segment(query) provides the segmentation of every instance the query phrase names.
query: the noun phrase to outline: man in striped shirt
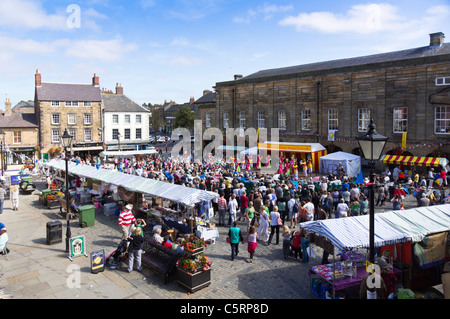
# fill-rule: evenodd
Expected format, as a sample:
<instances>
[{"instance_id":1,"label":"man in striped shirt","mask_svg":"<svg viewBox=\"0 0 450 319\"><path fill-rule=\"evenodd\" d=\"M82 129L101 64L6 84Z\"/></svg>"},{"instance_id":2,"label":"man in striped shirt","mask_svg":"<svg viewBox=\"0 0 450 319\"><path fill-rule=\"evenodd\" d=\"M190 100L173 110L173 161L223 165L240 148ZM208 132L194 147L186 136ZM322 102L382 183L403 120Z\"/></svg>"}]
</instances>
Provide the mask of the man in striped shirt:
<instances>
[{"instance_id":1,"label":"man in striped shirt","mask_svg":"<svg viewBox=\"0 0 450 319\"><path fill-rule=\"evenodd\" d=\"M223 192L220 194L220 198L218 200L218 209L219 221L218 226L224 226L225 224L225 218L227 207L227 203L224 197L224 193Z\"/></svg>"},{"instance_id":2,"label":"man in striped shirt","mask_svg":"<svg viewBox=\"0 0 450 319\"><path fill-rule=\"evenodd\" d=\"M119 224L121 228L122 232L122 240L127 240L130 231L131 225L136 223L136 220L132 212L132 209L130 205L126 205L123 211L120 213L119 218Z\"/></svg>"}]
</instances>

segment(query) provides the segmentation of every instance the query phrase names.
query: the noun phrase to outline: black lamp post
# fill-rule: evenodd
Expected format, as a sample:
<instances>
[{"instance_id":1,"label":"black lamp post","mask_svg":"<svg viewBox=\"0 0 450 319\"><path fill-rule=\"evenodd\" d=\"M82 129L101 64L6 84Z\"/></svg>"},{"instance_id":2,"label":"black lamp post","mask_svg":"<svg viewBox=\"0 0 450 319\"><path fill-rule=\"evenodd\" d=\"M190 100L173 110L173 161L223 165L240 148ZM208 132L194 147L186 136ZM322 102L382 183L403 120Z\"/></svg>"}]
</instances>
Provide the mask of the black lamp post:
<instances>
[{"instance_id":1,"label":"black lamp post","mask_svg":"<svg viewBox=\"0 0 450 319\"><path fill-rule=\"evenodd\" d=\"M65 182L66 186L65 190L66 204L66 212L67 210L66 217L67 224L66 235L66 252L69 252L69 241L71 236L70 221L70 206L69 199L70 201L69 184L69 175L68 164L69 160L68 153L68 149L71 145L72 141L72 137L68 132L66 128L61 138L62 139L62 143L65 151Z\"/></svg>"},{"instance_id":2,"label":"black lamp post","mask_svg":"<svg viewBox=\"0 0 450 319\"><path fill-rule=\"evenodd\" d=\"M375 260L374 256L375 254L374 242L375 234L374 224L375 190L375 161L378 161L382 153L388 139L389 138L379 134L375 129L375 124L371 118L368 132L360 136L356 137L365 159L369 161L370 170L369 197L369 210L370 218L369 233L370 239L369 261L373 263Z\"/></svg>"},{"instance_id":3,"label":"black lamp post","mask_svg":"<svg viewBox=\"0 0 450 319\"><path fill-rule=\"evenodd\" d=\"M4 138L6 133L2 130L0 129L1 144L0 148L1 164L1 176L3 176L4 172L4 163L3 156Z\"/></svg>"}]
</instances>

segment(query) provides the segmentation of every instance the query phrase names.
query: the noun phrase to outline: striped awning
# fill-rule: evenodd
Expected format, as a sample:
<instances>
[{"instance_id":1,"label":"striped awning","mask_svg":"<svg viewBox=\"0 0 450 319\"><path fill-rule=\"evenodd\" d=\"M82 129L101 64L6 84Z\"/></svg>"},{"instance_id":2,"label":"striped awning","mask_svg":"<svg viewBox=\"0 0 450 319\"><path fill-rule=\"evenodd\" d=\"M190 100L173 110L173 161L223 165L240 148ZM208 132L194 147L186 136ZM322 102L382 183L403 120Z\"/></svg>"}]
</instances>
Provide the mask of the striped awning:
<instances>
[{"instance_id":1,"label":"striped awning","mask_svg":"<svg viewBox=\"0 0 450 319\"><path fill-rule=\"evenodd\" d=\"M442 165L442 158L434 157L424 157L412 156L390 155L386 155L382 158L382 162L388 164L392 164L412 166L437 166Z\"/></svg>"}]
</instances>

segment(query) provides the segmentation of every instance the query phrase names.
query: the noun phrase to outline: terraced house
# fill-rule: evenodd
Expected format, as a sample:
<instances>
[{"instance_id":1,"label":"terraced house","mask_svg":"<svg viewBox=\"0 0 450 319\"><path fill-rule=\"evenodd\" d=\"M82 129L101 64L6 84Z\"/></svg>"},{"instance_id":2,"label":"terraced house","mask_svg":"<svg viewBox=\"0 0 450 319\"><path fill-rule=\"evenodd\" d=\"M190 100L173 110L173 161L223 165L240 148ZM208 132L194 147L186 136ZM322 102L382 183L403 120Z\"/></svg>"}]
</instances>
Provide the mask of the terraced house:
<instances>
[{"instance_id":1,"label":"terraced house","mask_svg":"<svg viewBox=\"0 0 450 319\"><path fill-rule=\"evenodd\" d=\"M395 52L258 71L247 76L236 76L234 80L216 83L216 98L215 113L212 117L218 128L235 127L268 128L280 128L280 142L322 143L329 151L337 150L358 153L359 149L355 137L366 131L371 117L374 119L378 132L389 137L385 153L402 147L402 138L406 138L406 146L403 150L418 156L425 156L435 151L450 154L450 44L444 42L444 34L440 32L431 34L429 45ZM334 133L332 139L328 138L330 132Z\"/></svg>"},{"instance_id":2,"label":"terraced house","mask_svg":"<svg viewBox=\"0 0 450 319\"><path fill-rule=\"evenodd\" d=\"M73 136L73 144L71 150L74 155L81 155L89 153L95 155L102 151L102 99L99 84L99 78L95 73L92 79L92 83L84 84L42 82L41 73L37 70L35 76L35 94L34 105L39 127L39 143L41 150L41 154L46 158L51 157L55 150L62 148L61 137L67 127L69 134Z\"/></svg>"}]
</instances>

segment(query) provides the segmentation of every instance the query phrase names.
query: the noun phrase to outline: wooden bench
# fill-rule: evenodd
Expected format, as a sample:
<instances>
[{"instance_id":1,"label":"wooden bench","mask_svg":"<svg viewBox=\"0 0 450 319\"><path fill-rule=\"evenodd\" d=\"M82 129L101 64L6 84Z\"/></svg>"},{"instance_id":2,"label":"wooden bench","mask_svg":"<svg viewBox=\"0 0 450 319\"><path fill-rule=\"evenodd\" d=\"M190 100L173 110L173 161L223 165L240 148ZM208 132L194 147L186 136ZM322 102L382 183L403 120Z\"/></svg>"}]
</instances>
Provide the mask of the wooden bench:
<instances>
[{"instance_id":1,"label":"wooden bench","mask_svg":"<svg viewBox=\"0 0 450 319\"><path fill-rule=\"evenodd\" d=\"M65 198L60 198L58 199L60 206L60 212L66 219L67 217L67 212L68 212L66 200ZM76 215L72 213L70 213L70 218L76 218Z\"/></svg>"},{"instance_id":2,"label":"wooden bench","mask_svg":"<svg viewBox=\"0 0 450 319\"><path fill-rule=\"evenodd\" d=\"M165 280L164 281L166 285L169 281L170 277L174 275L176 271L176 264L178 260L182 255L175 250L170 249L158 243L152 239L145 239L142 256L142 263L147 266L151 268L164 275Z\"/></svg>"}]
</instances>

